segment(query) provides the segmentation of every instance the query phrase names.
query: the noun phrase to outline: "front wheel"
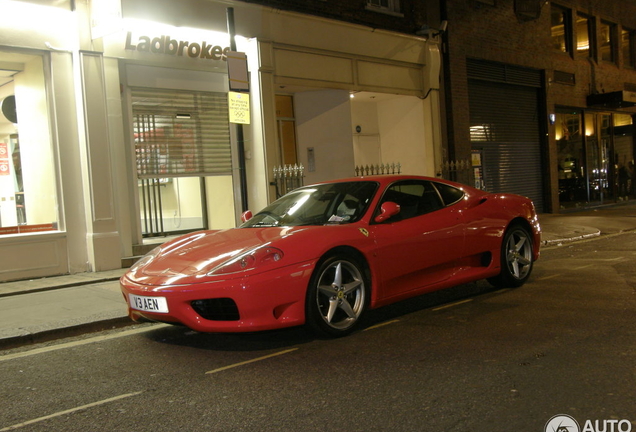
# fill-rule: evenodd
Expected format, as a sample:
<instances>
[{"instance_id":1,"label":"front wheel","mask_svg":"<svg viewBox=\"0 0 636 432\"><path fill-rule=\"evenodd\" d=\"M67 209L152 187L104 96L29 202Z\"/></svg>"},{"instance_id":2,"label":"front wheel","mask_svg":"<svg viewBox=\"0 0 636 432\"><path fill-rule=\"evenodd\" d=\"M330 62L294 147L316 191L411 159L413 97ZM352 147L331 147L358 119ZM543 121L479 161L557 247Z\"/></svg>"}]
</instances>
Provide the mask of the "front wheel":
<instances>
[{"instance_id":1,"label":"front wheel","mask_svg":"<svg viewBox=\"0 0 636 432\"><path fill-rule=\"evenodd\" d=\"M319 264L311 279L307 292L306 311L306 322L315 331L320 334L337 337L346 335L352 332L366 308L368 299L367 288L363 274L362 267L356 259L341 255L336 255L328 258Z\"/></svg>"},{"instance_id":2,"label":"front wheel","mask_svg":"<svg viewBox=\"0 0 636 432\"><path fill-rule=\"evenodd\" d=\"M533 266L533 246L532 235L525 227L518 225L514 225L507 230L504 236L501 249L501 273L496 277L489 279L489 282L498 287L519 287L525 283L529 277Z\"/></svg>"}]
</instances>

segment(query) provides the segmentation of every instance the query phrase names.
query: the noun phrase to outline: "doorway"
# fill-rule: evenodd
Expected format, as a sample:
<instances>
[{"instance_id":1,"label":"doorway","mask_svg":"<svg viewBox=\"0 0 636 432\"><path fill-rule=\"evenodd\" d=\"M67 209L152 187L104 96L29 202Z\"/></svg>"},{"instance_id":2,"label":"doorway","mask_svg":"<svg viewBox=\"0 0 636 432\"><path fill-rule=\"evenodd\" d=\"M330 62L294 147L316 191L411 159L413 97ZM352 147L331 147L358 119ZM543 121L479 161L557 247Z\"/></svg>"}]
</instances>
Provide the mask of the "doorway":
<instances>
[{"instance_id":1,"label":"doorway","mask_svg":"<svg viewBox=\"0 0 636 432\"><path fill-rule=\"evenodd\" d=\"M139 204L142 237L152 237L179 234L208 228L208 208L207 177L231 174L231 156L226 94L222 93L166 90L133 88L131 92L132 98L133 128Z\"/></svg>"}]
</instances>

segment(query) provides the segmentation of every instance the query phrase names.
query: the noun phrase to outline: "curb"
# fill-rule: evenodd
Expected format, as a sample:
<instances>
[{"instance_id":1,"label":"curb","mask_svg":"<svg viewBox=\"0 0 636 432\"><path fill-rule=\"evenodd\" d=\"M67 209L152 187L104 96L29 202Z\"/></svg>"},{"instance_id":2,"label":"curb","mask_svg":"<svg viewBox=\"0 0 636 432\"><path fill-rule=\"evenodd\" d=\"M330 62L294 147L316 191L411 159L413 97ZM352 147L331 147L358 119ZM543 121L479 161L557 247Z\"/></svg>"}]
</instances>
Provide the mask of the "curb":
<instances>
[{"instance_id":1,"label":"curb","mask_svg":"<svg viewBox=\"0 0 636 432\"><path fill-rule=\"evenodd\" d=\"M122 317L113 318L86 323L73 326L58 328L30 334L5 338L0 340L0 350L8 349L26 346L34 344L54 341L62 338L75 337L90 333L127 327L133 325L139 325L139 323L134 321L127 316Z\"/></svg>"},{"instance_id":2,"label":"curb","mask_svg":"<svg viewBox=\"0 0 636 432\"><path fill-rule=\"evenodd\" d=\"M602 234L600 230L597 232L578 236L570 237L559 239L545 240L541 242L542 246L558 246L562 244L567 243L598 237Z\"/></svg>"},{"instance_id":3,"label":"curb","mask_svg":"<svg viewBox=\"0 0 636 432\"><path fill-rule=\"evenodd\" d=\"M0 292L0 298L9 297L27 294L50 291L59 289L76 287L97 284L109 282L119 281L121 277L110 277L106 278L98 278L91 280L80 281L69 283L64 283L57 285L27 289L5 292Z\"/></svg>"}]
</instances>

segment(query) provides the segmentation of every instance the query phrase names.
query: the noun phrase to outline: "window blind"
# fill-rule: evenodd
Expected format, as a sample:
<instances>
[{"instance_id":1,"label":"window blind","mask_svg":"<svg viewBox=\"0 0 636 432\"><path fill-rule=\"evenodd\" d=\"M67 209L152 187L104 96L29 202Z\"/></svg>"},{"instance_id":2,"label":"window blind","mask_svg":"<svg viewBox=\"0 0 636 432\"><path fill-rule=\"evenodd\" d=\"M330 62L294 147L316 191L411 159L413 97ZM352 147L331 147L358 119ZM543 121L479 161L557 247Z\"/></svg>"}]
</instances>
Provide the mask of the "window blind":
<instances>
[{"instance_id":1,"label":"window blind","mask_svg":"<svg viewBox=\"0 0 636 432\"><path fill-rule=\"evenodd\" d=\"M132 88L132 99L133 128L138 178L162 178L230 174L232 169L227 93L195 92L156 89Z\"/></svg>"}]
</instances>

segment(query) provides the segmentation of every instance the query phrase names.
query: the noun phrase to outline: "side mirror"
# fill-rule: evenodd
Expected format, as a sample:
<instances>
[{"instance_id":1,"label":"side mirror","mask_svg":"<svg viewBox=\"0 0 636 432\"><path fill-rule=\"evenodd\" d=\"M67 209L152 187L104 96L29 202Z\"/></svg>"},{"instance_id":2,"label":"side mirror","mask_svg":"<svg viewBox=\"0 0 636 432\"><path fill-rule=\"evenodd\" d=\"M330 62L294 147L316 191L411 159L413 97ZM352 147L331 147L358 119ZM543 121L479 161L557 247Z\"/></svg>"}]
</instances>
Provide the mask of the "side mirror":
<instances>
[{"instance_id":1,"label":"side mirror","mask_svg":"<svg viewBox=\"0 0 636 432\"><path fill-rule=\"evenodd\" d=\"M249 209L241 214L241 221L244 223L250 220L253 216L252 212Z\"/></svg>"},{"instance_id":2,"label":"side mirror","mask_svg":"<svg viewBox=\"0 0 636 432\"><path fill-rule=\"evenodd\" d=\"M380 223L391 218L396 215L400 212L400 206L393 202L387 201L382 204L380 208L380 214L375 217L374 222Z\"/></svg>"}]
</instances>

